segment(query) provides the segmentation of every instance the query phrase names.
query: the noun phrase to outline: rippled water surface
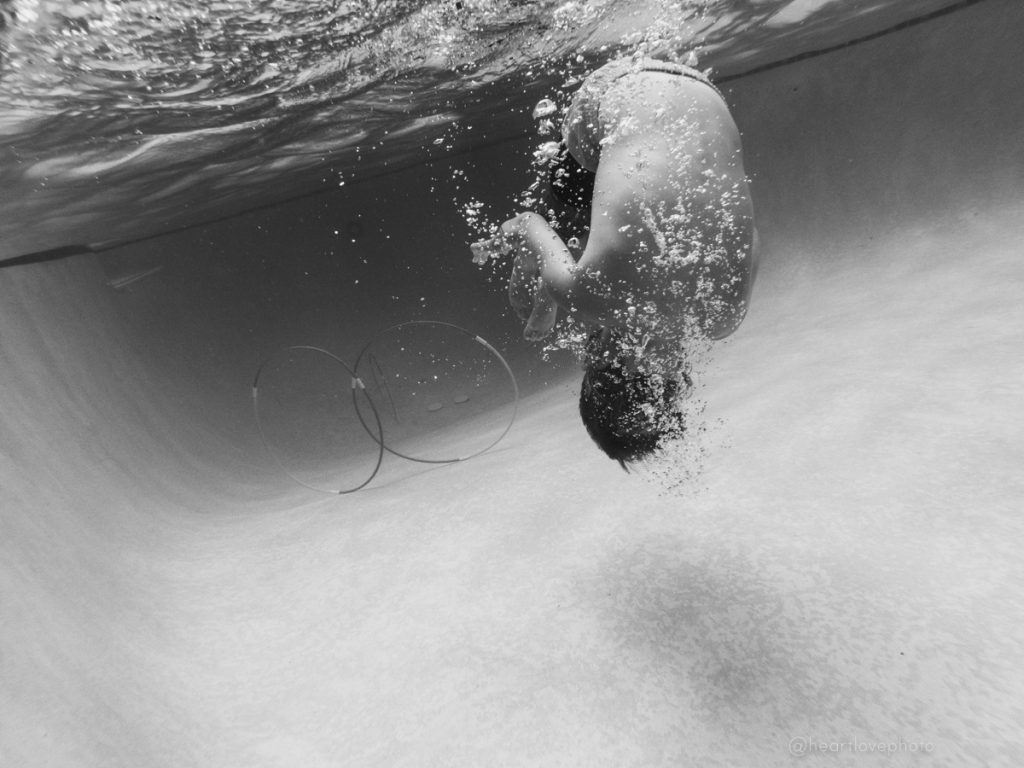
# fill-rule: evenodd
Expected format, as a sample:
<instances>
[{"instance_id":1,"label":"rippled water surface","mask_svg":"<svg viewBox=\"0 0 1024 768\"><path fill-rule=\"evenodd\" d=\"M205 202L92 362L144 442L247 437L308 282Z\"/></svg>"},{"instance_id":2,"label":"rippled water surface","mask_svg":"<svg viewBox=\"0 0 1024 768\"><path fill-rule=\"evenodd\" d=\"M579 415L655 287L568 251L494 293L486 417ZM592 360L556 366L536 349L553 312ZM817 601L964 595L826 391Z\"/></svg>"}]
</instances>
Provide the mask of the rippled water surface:
<instances>
[{"instance_id":1,"label":"rippled water surface","mask_svg":"<svg viewBox=\"0 0 1024 768\"><path fill-rule=\"evenodd\" d=\"M795 54L871 32L913 16L954 4L947 0L871 0L840 2L825 0L558 0L437 0L433 2L246 0L201 3L149 0L54 2L46 0L0 0L0 259L83 242L97 247L218 217L321 187L372 175L386 165L419 163L531 131L527 108L551 89L570 89L582 74L611 55L647 47L671 58L693 57L719 77L728 77Z\"/></svg>"}]
</instances>

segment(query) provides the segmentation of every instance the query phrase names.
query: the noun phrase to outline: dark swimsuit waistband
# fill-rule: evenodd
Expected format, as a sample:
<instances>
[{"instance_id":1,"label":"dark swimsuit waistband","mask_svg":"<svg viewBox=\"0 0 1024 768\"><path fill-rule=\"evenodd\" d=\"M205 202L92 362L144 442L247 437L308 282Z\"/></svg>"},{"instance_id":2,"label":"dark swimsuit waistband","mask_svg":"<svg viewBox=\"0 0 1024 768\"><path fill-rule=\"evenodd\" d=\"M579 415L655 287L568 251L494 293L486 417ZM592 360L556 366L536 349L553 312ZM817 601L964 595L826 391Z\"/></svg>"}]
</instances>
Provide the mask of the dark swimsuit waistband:
<instances>
[{"instance_id":1,"label":"dark swimsuit waistband","mask_svg":"<svg viewBox=\"0 0 1024 768\"><path fill-rule=\"evenodd\" d=\"M661 72L669 74L674 74L698 81L710 87L714 90L721 96L720 92L714 84L706 74L694 68L682 64L654 59L644 58L640 67L640 71L647 72ZM624 72L620 77L630 73Z\"/></svg>"}]
</instances>

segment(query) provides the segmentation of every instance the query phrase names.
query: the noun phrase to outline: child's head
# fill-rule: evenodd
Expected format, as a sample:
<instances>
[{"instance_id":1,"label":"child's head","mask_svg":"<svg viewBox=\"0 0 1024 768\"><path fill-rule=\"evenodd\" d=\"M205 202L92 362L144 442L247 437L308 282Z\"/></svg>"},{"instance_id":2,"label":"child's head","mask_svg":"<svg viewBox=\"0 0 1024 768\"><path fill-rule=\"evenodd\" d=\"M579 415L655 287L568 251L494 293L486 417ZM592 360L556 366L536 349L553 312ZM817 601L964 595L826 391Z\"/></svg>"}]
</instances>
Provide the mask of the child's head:
<instances>
[{"instance_id":1,"label":"child's head","mask_svg":"<svg viewBox=\"0 0 1024 768\"><path fill-rule=\"evenodd\" d=\"M642 366L638 366L634 351L624 344L622 332L610 329L597 329L588 339L586 367L579 402L580 414L589 435L610 458L617 460L625 470L628 462L634 462L652 454L665 437L681 434L684 428L683 417L676 404L680 391L680 382L659 373L644 371Z\"/></svg>"}]
</instances>

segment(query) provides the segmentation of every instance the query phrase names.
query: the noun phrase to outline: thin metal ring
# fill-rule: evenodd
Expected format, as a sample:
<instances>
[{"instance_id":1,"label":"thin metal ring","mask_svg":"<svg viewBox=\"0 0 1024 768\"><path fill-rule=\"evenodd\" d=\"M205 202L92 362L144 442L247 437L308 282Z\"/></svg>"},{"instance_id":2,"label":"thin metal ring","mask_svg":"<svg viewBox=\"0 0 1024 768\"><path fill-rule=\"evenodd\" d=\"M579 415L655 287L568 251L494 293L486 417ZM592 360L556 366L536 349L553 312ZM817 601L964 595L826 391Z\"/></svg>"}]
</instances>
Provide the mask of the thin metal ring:
<instances>
[{"instance_id":1,"label":"thin metal ring","mask_svg":"<svg viewBox=\"0 0 1024 768\"><path fill-rule=\"evenodd\" d=\"M404 454L383 444L383 430L380 431L382 448L395 456L419 463L434 464L447 464L465 461L478 456L491 449L507 435L513 425L517 414L519 398L519 389L514 373L505 358L487 341L463 327L443 321L415 320L397 324L381 330L364 346L357 358L354 368L355 373L359 371L359 367L370 348L382 335L407 326L417 325L422 326L440 326L453 329L471 338L484 347L495 356L507 372L513 388L514 395L512 415L504 430L493 441L483 448L470 454L448 459L424 459ZM355 400L355 394L353 391L353 400L356 412L369 435L373 437L369 427L363 419Z\"/></svg>"},{"instance_id":2,"label":"thin metal ring","mask_svg":"<svg viewBox=\"0 0 1024 768\"><path fill-rule=\"evenodd\" d=\"M362 489L372 481L379 471L383 458L384 445L382 424L377 409L361 381L347 364L335 355L321 348L313 346L300 345L283 348L263 361L258 367L252 383L252 397L257 428L263 444L280 468L287 476L300 485L314 491L336 495L350 494ZM324 489L309 484L296 477L284 464L279 455L275 452L266 436L260 416L259 405L259 380L266 366L276 356L294 350L303 350L316 352L325 355L339 364L351 376L353 404L361 424L378 446L378 453L375 465L369 476L359 485L345 489ZM373 414L377 430L376 439L356 405L356 390L361 390Z\"/></svg>"}]
</instances>

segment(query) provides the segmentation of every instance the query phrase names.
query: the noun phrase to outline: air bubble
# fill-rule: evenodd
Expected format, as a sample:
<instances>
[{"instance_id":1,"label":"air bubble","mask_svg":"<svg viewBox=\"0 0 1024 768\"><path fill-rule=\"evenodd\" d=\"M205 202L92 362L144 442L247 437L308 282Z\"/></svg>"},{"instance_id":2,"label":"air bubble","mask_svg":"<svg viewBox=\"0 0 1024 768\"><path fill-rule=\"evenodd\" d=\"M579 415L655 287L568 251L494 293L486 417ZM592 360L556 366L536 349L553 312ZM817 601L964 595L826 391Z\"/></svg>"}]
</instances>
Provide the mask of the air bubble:
<instances>
[{"instance_id":1,"label":"air bubble","mask_svg":"<svg viewBox=\"0 0 1024 768\"><path fill-rule=\"evenodd\" d=\"M534 108L532 113L533 119L537 120L548 117L556 112L557 108L553 101L549 99L541 99Z\"/></svg>"}]
</instances>

